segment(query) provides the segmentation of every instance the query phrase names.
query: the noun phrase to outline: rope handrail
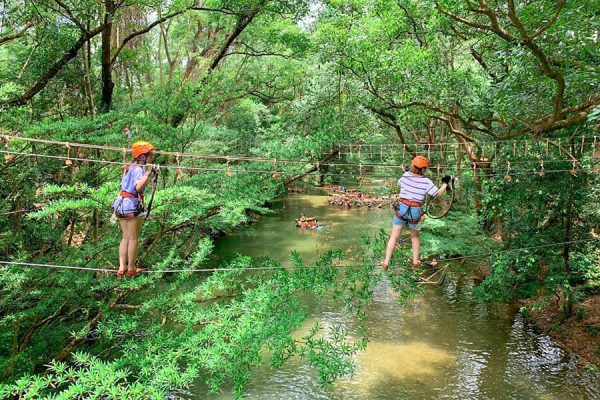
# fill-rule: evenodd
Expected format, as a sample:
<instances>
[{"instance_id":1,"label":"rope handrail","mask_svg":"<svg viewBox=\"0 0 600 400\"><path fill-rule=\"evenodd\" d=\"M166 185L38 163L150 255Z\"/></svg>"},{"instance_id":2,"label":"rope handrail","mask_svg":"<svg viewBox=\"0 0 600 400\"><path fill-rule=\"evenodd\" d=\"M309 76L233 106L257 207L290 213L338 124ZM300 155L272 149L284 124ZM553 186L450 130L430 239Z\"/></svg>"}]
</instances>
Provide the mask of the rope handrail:
<instances>
[{"instance_id":1,"label":"rope handrail","mask_svg":"<svg viewBox=\"0 0 600 400\"><path fill-rule=\"evenodd\" d=\"M523 165L539 163L542 161L547 164L550 163L572 163L573 159L551 159L547 160L540 158L526 160L524 159L516 159L510 163L514 165ZM362 166L387 167L398 167L398 164L368 163L362 163ZM483 164L488 165L505 162L504 160L500 162L497 160L482 159L474 162L479 165ZM445 168L453 166L449 164L432 164L428 169ZM357 166L361 164L357 162L356 163L336 164L331 164L325 163L322 165L338 165ZM361 153L361 156L368 155L376 156L370 158L382 158L379 153ZM592 156L583 160L595 162L600 160L600 157L596 157ZM349 155L352 153L340 152L341 155ZM472 161L466 162L466 161L462 163L464 164L474 163ZM406 165L410 163L410 159L407 159ZM579 159L577 162L580 163Z\"/></svg>"},{"instance_id":2,"label":"rope handrail","mask_svg":"<svg viewBox=\"0 0 600 400\"><path fill-rule=\"evenodd\" d=\"M53 140L33 138L18 136L4 135L3 138L6 141L22 141L38 143L51 144L66 147L68 144L70 147L114 151L121 153L132 153L129 148L101 145L96 145L84 143L59 141ZM274 158L270 157L236 156L213 154L192 153L186 152L178 152L157 150L153 153L160 155L167 155L177 157L181 157L198 158L211 160L236 161L259 161L272 162ZM304 160L282 159L277 159L278 162L295 163L304 164L316 162L315 160Z\"/></svg>"},{"instance_id":3,"label":"rope handrail","mask_svg":"<svg viewBox=\"0 0 600 400\"><path fill-rule=\"evenodd\" d=\"M429 147L447 145L464 145L464 143L453 141L451 142L419 143L409 143L405 144L400 142L376 143L360 143L352 144L346 143L336 144L335 147L357 147L361 146L368 147L392 147L415 146L420 146ZM566 137L558 138L545 137L537 139L513 139L489 141L483 141L471 142L480 145L496 144L531 143L545 144L547 140L556 140L571 139ZM13 140L28 141L49 144L63 145L67 142L48 139L44 139L15 135L5 134L1 136L6 140ZM86 147L104 150L122 150L113 146L86 144L87 143L69 142L75 147ZM582 135L572 138L575 140L580 140L593 139L595 143L600 142L600 135ZM176 155L178 152L163 152L162 154Z\"/></svg>"},{"instance_id":4,"label":"rope handrail","mask_svg":"<svg viewBox=\"0 0 600 400\"><path fill-rule=\"evenodd\" d=\"M570 139L565 137L561 138L548 138L545 137L537 139L513 139L489 141L468 142L480 145L503 143L503 144L522 143L537 143L544 144L545 140L549 140ZM340 144L339 147L361 146L392 147L401 147L405 145L400 142L394 142L390 143L368 143L346 144ZM411 143L406 145L415 146L429 146L452 145L464 145L464 143L453 141L451 142L419 143ZM575 140L588 139L594 139L598 140L600 136L596 135L582 135L574 138Z\"/></svg>"},{"instance_id":5,"label":"rope handrail","mask_svg":"<svg viewBox=\"0 0 600 400\"><path fill-rule=\"evenodd\" d=\"M330 268L362 268L369 264L341 264L339 265L292 266L281 266L275 267L271 266L239 268L209 268L187 269L157 270L144 270L140 273L191 273L222 272L237 271L242 272L263 270L261 271L288 269L311 269L327 267ZM440 262L445 261L454 261L463 259L488 257L497 254L535 249L563 245L579 243L590 242L600 239L600 238L592 238L560 242L556 242L540 245L535 245L512 249L507 249L486 253L471 255L451 257L441 259ZM52 269L77 270L97 272L104 272L115 273L115 269L91 267L80 267L76 266L39 263L20 261L0 260L1 265L9 265L26 267L45 268Z\"/></svg>"},{"instance_id":6,"label":"rope handrail","mask_svg":"<svg viewBox=\"0 0 600 400\"><path fill-rule=\"evenodd\" d=\"M341 156L348 156L352 157L356 156L372 158L373 159L377 158L380 159L387 158L390 156L383 155L378 151L371 152L362 150L360 153L357 151L352 152L345 150L340 150L338 154ZM441 158L441 155L449 154L450 155L455 155L456 151L433 151L433 149L429 155L427 151L421 151L417 152L417 155L422 155L434 160L437 157ZM486 164L491 164L496 162L498 153L491 152L490 154L486 153L482 155L480 153L477 163ZM527 160L522 157L516 158L520 154L518 150L516 154L512 158L516 161L526 163L528 162L539 161L539 158ZM574 160L570 158L563 158L565 159L547 160L550 162L561 162L565 161L568 162ZM543 157L541 154L530 154L533 156ZM407 150L406 155L402 156L403 160L408 154ZM490 159L491 155L495 158ZM467 153L462 155L466 157Z\"/></svg>"},{"instance_id":7,"label":"rope handrail","mask_svg":"<svg viewBox=\"0 0 600 400\"><path fill-rule=\"evenodd\" d=\"M131 164L126 162L92 159L76 157L51 155L4 150L0 150L0 154L22 155L23 156L76 161L98 163L122 167ZM520 172L487 174L483 177L488 178L513 176L536 175L543 174L563 173L567 172L572 173L585 172L590 173L594 173L594 171L582 168L575 169L543 170L538 171L536 170L529 172ZM204 172L224 172L224 168L210 167L197 167L178 165L160 165L161 168L178 170L176 169ZM229 169L226 171L240 173L251 173L271 175L276 172L272 170ZM390 178L390 174L379 174L367 172L359 176L363 177L380 178ZM356 173L326 173L330 176L344 176L357 177ZM304 174L308 176L317 176L325 174L317 171ZM476 180L476 176L468 176L469 179ZM355 167L365 166L365 164L356 164ZM283 172L277 171L278 174L284 174ZM430 170L435 170L435 168L430 168ZM462 180L466 176L461 176ZM287 174L296 174L290 172Z\"/></svg>"},{"instance_id":8,"label":"rope handrail","mask_svg":"<svg viewBox=\"0 0 600 400\"><path fill-rule=\"evenodd\" d=\"M179 159L187 157L208 160L218 160L232 162L246 161L251 162L267 162L271 163L275 160L278 163L291 164L309 164L319 162L319 160L309 160L266 157L246 156L237 156L214 154L207 154L184 152L163 151L157 150L155 154L173 156ZM7 142L12 141L22 141L49 144L56 145L67 148L81 148L112 151L122 154L127 154L132 151L128 148L82 143L58 141L54 140L32 138L17 136L5 135L1 137ZM354 163L329 161L319 163L322 166L348 166L352 167L360 164L364 167L401 168L405 168L406 164L374 163ZM448 164L437 164L429 166L430 169L442 168L447 169L453 166ZM521 164L540 162L540 159L528 161L516 161L512 164ZM574 160L566 159L564 160L551 160L545 161L546 163L561 162L571 162ZM493 164L495 161L483 160L475 162L478 164ZM364 154L378 154L376 153L361 153ZM348 154L350 153L344 152L340 154ZM593 157L592 160L600 159ZM338 145L340 147L349 145ZM351 146L362 146L360 145L350 145ZM411 161L407 159L407 164Z\"/></svg>"}]
</instances>

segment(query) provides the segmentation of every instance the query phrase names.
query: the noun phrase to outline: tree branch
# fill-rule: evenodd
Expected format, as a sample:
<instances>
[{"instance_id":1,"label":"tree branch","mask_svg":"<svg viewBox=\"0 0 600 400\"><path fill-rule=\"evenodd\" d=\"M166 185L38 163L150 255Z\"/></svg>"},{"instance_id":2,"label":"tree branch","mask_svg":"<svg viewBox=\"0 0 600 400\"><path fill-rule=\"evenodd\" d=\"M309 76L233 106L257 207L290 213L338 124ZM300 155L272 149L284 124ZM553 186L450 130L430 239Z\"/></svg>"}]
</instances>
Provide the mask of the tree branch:
<instances>
[{"instance_id":1,"label":"tree branch","mask_svg":"<svg viewBox=\"0 0 600 400\"><path fill-rule=\"evenodd\" d=\"M87 340L88 336L76 335L53 359L54 363L55 362L61 361L70 356L70 355L79 345ZM99 322L103 316L103 312L99 311L87 324L85 328L88 332L96 328ZM119 302L122 299L132 290L122 290L109 304L109 309L113 309Z\"/></svg>"},{"instance_id":2,"label":"tree branch","mask_svg":"<svg viewBox=\"0 0 600 400\"><path fill-rule=\"evenodd\" d=\"M531 40L533 40L542 34L550 28L557 20L560 13L566 4L566 0L561 0L557 6L557 10L555 14L546 24L539 28L531 35L530 34Z\"/></svg>"},{"instance_id":3,"label":"tree branch","mask_svg":"<svg viewBox=\"0 0 600 400\"><path fill-rule=\"evenodd\" d=\"M483 55L479 53L475 50L474 46L470 46L470 53L492 80L494 84L500 83L508 76L506 74L502 76L498 76L487 64L483 58ZM505 62L505 67L507 65Z\"/></svg>"},{"instance_id":4,"label":"tree branch","mask_svg":"<svg viewBox=\"0 0 600 400\"><path fill-rule=\"evenodd\" d=\"M35 84L19 97L10 100L0 101L0 106L5 106L12 107L24 105L48 85L51 79L55 77L62 68L77 55L79 51L85 44L89 40L101 33L104 28L104 24L87 33L83 33L80 37L62 57L57 61L39 78Z\"/></svg>"},{"instance_id":5,"label":"tree branch","mask_svg":"<svg viewBox=\"0 0 600 400\"><path fill-rule=\"evenodd\" d=\"M89 33L85 26L76 18L74 16L71 10L60 0L54 0L61 8L65 10L66 16L66 17L74 23L80 29L82 33L86 34L90 34ZM61 11L56 10L59 12Z\"/></svg>"},{"instance_id":6,"label":"tree branch","mask_svg":"<svg viewBox=\"0 0 600 400\"><path fill-rule=\"evenodd\" d=\"M235 15L234 12L226 8L220 9L209 8L198 6L193 5L167 15L153 22L146 27L138 31L132 33L125 38L123 40L115 52L111 61L111 64L114 64L118 56L126 44L130 41L136 37L144 34L148 32L153 28L158 25L166 21L175 17L183 14L191 10L197 11L216 12L225 14L230 15Z\"/></svg>"},{"instance_id":7,"label":"tree branch","mask_svg":"<svg viewBox=\"0 0 600 400\"><path fill-rule=\"evenodd\" d=\"M28 30L35 26L35 22L33 21L29 21L20 31L13 34L10 34L3 37L0 37L0 46L8 42L19 38L25 36Z\"/></svg>"},{"instance_id":8,"label":"tree branch","mask_svg":"<svg viewBox=\"0 0 600 400\"><path fill-rule=\"evenodd\" d=\"M443 14L458 22L481 30L490 31L493 29L490 26L484 25L480 23L463 18L452 13L445 9L436 1L436 8Z\"/></svg>"},{"instance_id":9,"label":"tree branch","mask_svg":"<svg viewBox=\"0 0 600 400\"><path fill-rule=\"evenodd\" d=\"M294 58L295 54L286 54L268 51L266 50L257 50L252 47L246 43L240 41L240 44L250 51L231 51L223 56L226 57L233 55L242 55L254 57L271 56L281 57L285 59L289 59Z\"/></svg>"},{"instance_id":10,"label":"tree branch","mask_svg":"<svg viewBox=\"0 0 600 400\"><path fill-rule=\"evenodd\" d=\"M158 25L174 17L182 14L190 10L192 8L184 8L184 9L174 12L163 17L158 19L142 29L132 33L123 39L123 40L115 52L111 60L111 65L114 64L117 58L127 43L135 38L148 32L153 28Z\"/></svg>"},{"instance_id":11,"label":"tree branch","mask_svg":"<svg viewBox=\"0 0 600 400\"><path fill-rule=\"evenodd\" d=\"M533 121L529 123L525 123L526 127L521 129L510 132L505 136L498 138L501 140L511 139L526 133L532 133L538 136L544 133L548 133L553 131L570 127L583 122L591 110L600 104L600 95L595 95L586 101L577 105L571 107L565 108L561 110L561 115L573 114L566 118L550 123L548 122L552 120L553 116L544 117Z\"/></svg>"},{"instance_id":12,"label":"tree branch","mask_svg":"<svg viewBox=\"0 0 600 400\"><path fill-rule=\"evenodd\" d=\"M396 3L398 7L402 10L412 26L414 35L420 46L420 47L424 47L425 45L424 41L422 39L419 34L419 30L415 18L409 13L407 8L402 4L402 1L398 0L396 2Z\"/></svg>"},{"instance_id":13,"label":"tree branch","mask_svg":"<svg viewBox=\"0 0 600 400\"><path fill-rule=\"evenodd\" d=\"M400 141L408 152L412 157L416 156L416 152L409 146L403 134L400 126L397 122L396 116L389 112L385 110L376 108L371 106L364 106L368 109L377 115L380 120L389 126L394 128L398 137Z\"/></svg>"},{"instance_id":14,"label":"tree branch","mask_svg":"<svg viewBox=\"0 0 600 400\"><path fill-rule=\"evenodd\" d=\"M554 103L554 111L552 117L546 124L551 125L560 118L563 105L565 86L565 82L563 74L557 69L553 68L550 64L542 48L533 42L533 37L529 36L525 27L521 20L518 17L515 10L514 0L508 0L508 14L511 21L516 28L517 28L526 47L530 49L541 65L543 73L549 78L555 81L556 85L556 91Z\"/></svg>"},{"instance_id":15,"label":"tree branch","mask_svg":"<svg viewBox=\"0 0 600 400\"><path fill-rule=\"evenodd\" d=\"M283 183L286 187L297 180L302 178L307 175L311 173L319 170L321 164L323 164L332 159L339 153L339 149L337 149L326 155L323 159L318 162L312 167L307 170L293 176L289 178L285 179Z\"/></svg>"},{"instance_id":16,"label":"tree branch","mask_svg":"<svg viewBox=\"0 0 600 400\"><path fill-rule=\"evenodd\" d=\"M217 54L210 64L201 82L205 84L212 73L223 59L232 44L241 34L260 12L260 8L256 8L241 16L240 16L234 28L228 36L225 42L221 47ZM186 111L177 114L173 116L171 123L172 126L177 127L184 121L187 116L188 112ZM196 95L200 93L201 89L204 85L202 85L195 91ZM263 0L260 4L264 4Z\"/></svg>"},{"instance_id":17,"label":"tree branch","mask_svg":"<svg viewBox=\"0 0 600 400\"><path fill-rule=\"evenodd\" d=\"M216 56L211 63L208 68L209 75L218 65L223 58L233 42L235 41L244 30L254 19L259 13L260 9L255 9L245 15L241 16L236 25L219 51Z\"/></svg>"}]
</instances>

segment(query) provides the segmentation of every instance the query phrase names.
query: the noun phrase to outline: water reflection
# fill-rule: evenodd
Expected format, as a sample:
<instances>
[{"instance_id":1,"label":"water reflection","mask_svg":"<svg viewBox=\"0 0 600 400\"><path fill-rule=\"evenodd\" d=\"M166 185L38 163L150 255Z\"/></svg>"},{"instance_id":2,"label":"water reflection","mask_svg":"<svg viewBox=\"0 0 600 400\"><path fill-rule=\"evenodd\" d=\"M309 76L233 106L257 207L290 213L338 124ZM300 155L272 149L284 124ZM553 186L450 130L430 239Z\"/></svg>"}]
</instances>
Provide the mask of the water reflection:
<instances>
[{"instance_id":1,"label":"water reflection","mask_svg":"<svg viewBox=\"0 0 600 400\"><path fill-rule=\"evenodd\" d=\"M514 318L508 307L480 304L472 298L472 282L450 272L444 287L428 286L426 291L415 300L401 306L385 278L377 285L367 321L368 333L371 340L366 350L357 356L357 368L355 376L340 380L330 387L322 388L313 369L303 360L292 358L282 369L273 370L266 366L255 369L248 387L249 399L551 399L600 399L600 374L586 371L580 367L575 358L566 354L546 336L534 332L518 316ZM335 248L345 249L359 244L361 233L376 233L382 227L388 230L390 217L387 210L342 210L328 207L326 196L298 196L289 196L276 212L261 219L252 229L228 235L218 243L216 251L219 258L228 258L237 252L255 256L266 254L279 261L287 260L290 250L296 250L309 262L315 258L314 252ZM304 336L316 321L326 327L336 324L344 324L352 340L357 335L358 323L333 302L305 300L310 317L293 335L297 338ZM328 228L323 233L302 231L294 227L293 220L301 214L320 217ZM203 387L196 389L197 398L207 398ZM232 398L226 389L221 395L208 398Z\"/></svg>"}]
</instances>

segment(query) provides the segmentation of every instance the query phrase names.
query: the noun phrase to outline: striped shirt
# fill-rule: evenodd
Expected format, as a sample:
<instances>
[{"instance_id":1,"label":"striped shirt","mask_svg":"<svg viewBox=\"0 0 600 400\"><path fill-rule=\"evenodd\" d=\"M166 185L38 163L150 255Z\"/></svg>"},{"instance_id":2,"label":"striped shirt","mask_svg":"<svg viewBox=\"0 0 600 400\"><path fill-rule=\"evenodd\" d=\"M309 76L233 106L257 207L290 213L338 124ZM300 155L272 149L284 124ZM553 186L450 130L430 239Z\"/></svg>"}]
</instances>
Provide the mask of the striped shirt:
<instances>
[{"instance_id":1,"label":"striped shirt","mask_svg":"<svg viewBox=\"0 0 600 400\"><path fill-rule=\"evenodd\" d=\"M398 185L400 186L400 197L412 201L423 202L426 194L433 196L439 189L429 178L407 171L403 175L398 181Z\"/></svg>"}]
</instances>

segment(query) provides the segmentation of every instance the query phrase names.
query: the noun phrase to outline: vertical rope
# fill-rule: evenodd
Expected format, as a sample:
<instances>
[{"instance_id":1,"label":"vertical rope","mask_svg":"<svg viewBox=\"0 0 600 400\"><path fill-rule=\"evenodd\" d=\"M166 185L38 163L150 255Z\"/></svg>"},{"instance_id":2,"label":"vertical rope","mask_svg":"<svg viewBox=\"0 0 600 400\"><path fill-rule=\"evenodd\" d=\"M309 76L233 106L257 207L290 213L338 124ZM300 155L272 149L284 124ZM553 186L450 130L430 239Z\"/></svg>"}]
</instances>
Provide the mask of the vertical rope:
<instances>
[{"instance_id":1,"label":"vertical rope","mask_svg":"<svg viewBox=\"0 0 600 400\"><path fill-rule=\"evenodd\" d=\"M66 146L67 152L67 157L65 161L64 162L66 166L72 166L73 163L71 159L70 158L71 145L67 142L65 146Z\"/></svg>"}]
</instances>

